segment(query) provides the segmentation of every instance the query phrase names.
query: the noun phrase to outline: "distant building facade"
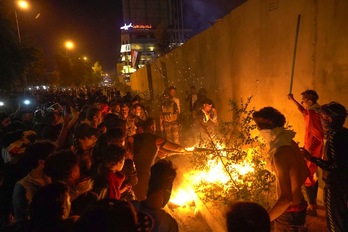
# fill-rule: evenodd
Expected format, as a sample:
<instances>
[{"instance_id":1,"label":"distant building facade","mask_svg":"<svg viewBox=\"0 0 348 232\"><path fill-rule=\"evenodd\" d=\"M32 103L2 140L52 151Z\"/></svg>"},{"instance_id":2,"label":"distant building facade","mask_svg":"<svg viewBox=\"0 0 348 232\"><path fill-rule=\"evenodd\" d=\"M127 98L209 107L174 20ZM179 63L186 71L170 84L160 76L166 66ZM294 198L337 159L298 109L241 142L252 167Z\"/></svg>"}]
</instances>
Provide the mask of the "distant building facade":
<instances>
[{"instance_id":1,"label":"distant building facade","mask_svg":"<svg viewBox=\"0 0 348 232\"><path fill-rule=\"evenodd\" d=\"M145 65L156 57L167 52L171 49L182 45L191 35L191 30L185 29L184 26L182 0L123 0L123 19L124 25L121 26L121 42L120 59L117 67L119 76L125 77L126 82L132 72L134 72Z\"/></svg>"}]
</instances>

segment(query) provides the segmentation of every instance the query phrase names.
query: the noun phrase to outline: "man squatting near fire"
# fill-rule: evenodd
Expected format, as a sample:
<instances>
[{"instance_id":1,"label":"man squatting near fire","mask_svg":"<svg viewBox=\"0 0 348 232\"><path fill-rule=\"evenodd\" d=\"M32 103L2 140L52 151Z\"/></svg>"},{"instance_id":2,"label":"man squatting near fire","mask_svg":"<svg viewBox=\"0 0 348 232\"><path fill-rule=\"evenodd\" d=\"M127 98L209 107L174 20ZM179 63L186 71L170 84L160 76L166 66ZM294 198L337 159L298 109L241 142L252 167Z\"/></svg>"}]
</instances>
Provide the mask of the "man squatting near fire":
<instances>
[{"instance_id":1,"label":"man squatting near fire","mask_svg":"<svg viewBox=\"0 0 348 232\"><path fill-rule=\"evenodd\" d=\"M302 114L304 118L305 125L305 129L304 148L309 151L312 156L317 158L321 158L322 154L323 143L324 137L323 129L321 123L321 119L319 111L321 106L316 102L319 98L318 94L313 90L307 90L301 93L302 97L301 104L294 99L293 94L289 94L288 97L298 108ZM317 165L307 160L307 166L309 169L310 173L308 177L305 182L305 189L308 200L309 205L307 209L307 214L313 216L317 216L317 203L318 183L318 179L316 173L318 169Z\"/></svg>"},{"instance_id":2,"label":"man squatting near fire","mask_svg":"<svg viewBox=\"0 0 348 232\"><path fill-rule=\"evenodd\" d=\"M299 149L298 145L293 140L295 132L285 129L284 126L286 121L285 116L275 109L271 107L266 107L253 113L253 118L256 123L260 133L269 149L266 162L270 165L271 171L275 172L277 187L277 192L278 198L275 204L269 211L270 221L274 221L274 231L299 231L304 227L306 218L306 210L307 204L302 193L301 188L309 174L309 171Z\"/></svg>"}]
</instances>

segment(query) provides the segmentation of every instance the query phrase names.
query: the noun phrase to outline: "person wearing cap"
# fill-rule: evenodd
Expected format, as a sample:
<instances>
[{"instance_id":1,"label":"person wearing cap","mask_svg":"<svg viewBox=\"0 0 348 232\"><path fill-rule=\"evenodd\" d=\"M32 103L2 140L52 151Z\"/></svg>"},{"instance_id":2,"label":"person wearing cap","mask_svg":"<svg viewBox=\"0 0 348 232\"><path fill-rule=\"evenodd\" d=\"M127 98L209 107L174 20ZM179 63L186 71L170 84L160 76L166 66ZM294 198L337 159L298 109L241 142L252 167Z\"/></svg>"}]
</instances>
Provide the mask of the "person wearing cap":
<instances>
[{"instance_id":1,"label":"person wearing cap","mask_svg":"<svg viewBox=\"0 0 348 232\"><path fill-rule=\"evenodd\" d=\"M97 141L98 129L94 128L91 126L85 123L84 123L77 126L74 133L75 141L77 142L76 153L77 154L79 158L79 162L81 173L84 176L88 176L91 174L93 163L93 149Z\"/></svg>"},{"instance_id":2,"label":"person wearing cap","mask_svg":"<svg viewBox=\"0 0 348 232\"><path fill-rule=\"evenodd\" d=\"M327 226L329 231L348 231L348 149L348 129L343 126L347 116L347 111L345 107L339 103L335 102L330 102L330 103L323 105L321 109L321 116L323 128L324 129L326 142L324 150L324 158L317 158L311 155L309 151L305 149L302 149L302 153L307 160L319 166L323 170L323 174L322 178L325 183L324 198L326 209Z\"/></svg>"},{"instance_id":3,"label":"person wearing cap","mask_svg":"<svg viewBox=\"0 0 348 232\"><path fill-rule=\"evenodd\" d=\"M274 231L302 231L305 227L307 202L304 199L301 188L309 174L309 171L304 159L301 155L299 147L293 140L296 133L290 130L286 130L284 127L286 120L284 115L272 107L265 107L260 110L254 112L252 116L257 125L257 127L261 136L264 140L268 149L268 152L266 157L267 168L274 173L276 177L278 198L276 202L268 212L269 213L270 221L274 221Z\"/></svg>"},{"instance_id":4,"label":"person wearing cap","mask_svg":"<svg viewBox=\"0 0 348 232\"><path fill-rule=\"evenodd\" d=\"M310 151L311 155L317 158L321 158L323 145L324 136L323 129L321 123L321 119L319 111L321 106L317 102L319 97L315 90L307 90L301 93L302 97L301 103L297 102L294 98L293 94L289 94L288 97L298 108L302 114L304 118L305 125L305 129L304 148ZM306 194L309 202L309 205L307 209L307 215L317 216L317 205L318 179L316 173L318 169L317 165L307 160L307 165L310 171L310 174L306 180L305 185Z\"/></svg>"}]
</instances>

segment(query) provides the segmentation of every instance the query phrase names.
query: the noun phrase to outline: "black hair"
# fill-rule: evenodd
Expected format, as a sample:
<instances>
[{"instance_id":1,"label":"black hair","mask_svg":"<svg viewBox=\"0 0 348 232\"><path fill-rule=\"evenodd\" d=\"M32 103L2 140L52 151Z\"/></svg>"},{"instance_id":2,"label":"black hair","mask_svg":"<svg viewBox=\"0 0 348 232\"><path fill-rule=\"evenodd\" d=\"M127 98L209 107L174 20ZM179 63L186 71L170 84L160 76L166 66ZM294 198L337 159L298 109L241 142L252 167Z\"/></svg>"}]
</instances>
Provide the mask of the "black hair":
<instances>
[{"instance_id":1,"label":"black hair","mask_svg":"<svg viewBox=\"0 0 348 232\"><path fill-rule=\"evenodd\" d=\"M96 107L91 107L93 108L89 108L87 111L86 115L86 119L89 121L93 121L93 119L97 114L97 113L102 111Z\"/></svg>"},{"instance_id":2,"label":"black hair","mask_svg":"<svg viewBox=\"0 0 348 232\"><path fill-rule=\"evenodd\" d=\"M126 137L126 133L120 128L113 128L111 129L106 132L106 136L107 142L110 142L115 140L120 141L121 141Z\"/></svg>"},{"instance_id":3,"label":"black hair","mask_svg":"<svg viewBox=\"0 0 348 232\"><path fill-rule=\"evenodd\" d=\"M147 194L148 196L158 191L163 190L170 190L171 192L173 182L176 176L176 169L173 165L171 161L162 159L164 160L160 160L154 164L151 168L151 172L149 181L148 186L148 190Z\"/></svg>"},{"instance_id":4,"label":"black hair","mask_svg":"<svg viewBox=\"0 0 348 232\"><path fill-rule=\"evenodd\" d=\"M45 160L51 153L55 152L57 148L56 144L53 143L47 140L43 141L40 141L29 144L25 151L24 157L26 160L26 162L31 169L34 169L38 167L38 161L41 160Z\"/></svg>"},{"instance_id":5,"label":"black hair","mask_svg":"<svg viewBox=\"0 0 348 232\"><path fill-rule=\"evenodd\" d=\"M124 201L120 201L112 199L103 199L92 204L82 213L79 219L76 224L76 232L93 232L98 231L111 232L115 231L132 232L136 231L137 218L135 210L131 203Z\"/></svg>"},{"instance_id":6,"label":"black hair","mask_svg":"<svg viewBox=\"0 0 348 232\"><path fill-rule=\"evenodd\" d=\"M141 99L139 95L135 95L131 101L132 103L138 101L139 101L140 103Z\"/></svg>"},{"instance_id":7,"label":"black hair","mask_svg":"<svg viewBox=\"0 0 348 232\"><path fill-rule=\"evenodd\" d=\"M337 129L343 126L345 122L347 115L347 111L345 107L339 103L337 102L332 101L330 103L322 105L321 109L322 113L323 113L331 117L333 121L333 122L329 124Z\"/></svg>"},{"instance_id":8,"label":"black hair","mask_svg":"<svg viewBox=\"0 0 348 232\"><path fill-rule=\"evenodd\" d=\"M301 93L301 95L306 99L311 100L313 104L317 103L317 102L319 98L319 97L316 91L312 90L307 90Z\"/></svg>"},{"instance_id":9,"label":"black hair","mask_svg":"<svg viewBox=\"0 0 348 232\"><path fill-rule=\"evenodd\" d=\"M170 86L168 89L169 91L172 90L176 90L176 87L174 86Z\"/></svg>"},{"instance_id":10,"label":"black hair","mask_svg":"<svg viewBox=\"0 0 348 232\"><path fill-rule=\"evenodd\" d=\"M105 147L105 149L101 152L103 152L102 157L102 164L105 168L109 169L120 162L121 160L125 158L125 149L117 145L113 144L110 144Z\"/></svg>"},{"instance_id":11,"label":"black hair","mask_svg":"<svg viewBox=\"0 0 348 232\"><path fill-rule=\"evenodd\" d=\"M73 151L69 150L63 150L54 153L47 157L45 161L45 166L44 171L46 175L52 178L52 181L66 181L70 176L74 167L78 164L78 160L77 156Z\"/></svg>"},{"instance_id":12,"label":"black hair","mask_svg":"<svg viewBox=\"0 0 348 232\"><path fill-rule=\"evenodd\" d=\"M119 128L123 130L126 130L126 121L122 119L118 118L114 118L112 119L107 122L105 122L105 127L106 125L107 130L110 130L114 128Z\"/></svg>"},{"instance_id":13,"label":"black hair","mask_svg":"<svg viewBox=\"0 0 348 232\"><path fill-rule=\"evenodd\" d=\"M271 230L270 219L268 214L266 210L261 206L256 203L248 202L236 202L231 205L229 210L226 215L227 225L228 232L242 232L246 231L251 232L270 232Z\"/></svg>"},{"instance_id":14,"label":"black hair","mask_svg":"<svg viewBox=\"0 0 348 232\"><path fill-rule=\"evenodd\" d=\"M112 113L107 113L106 115L105 113L103 120L104 118L104 122L106 126L111 120L118 118L118 116Z\"/></svg>"},{"instance_id":15,"label":"black hair","mask_svg":"<svg viewBox=\"0 0 348 232\"><path fill-rule=\"evenodd\" d=\"M149 131L150 127L154 125L155 123L155 121L152 117L148 117L143 123L142 125L145 131Z\"/></svg>"},{"instance_id":16,"label":"black hair","mask_svg":"<svg viewBox=\"0 0 348 232\"><path fill-rule=\"evenodd\" d=\"M261 129L272 129L278 127L282 127L285 125L286 119L284 115L282 114L276 109L272 107L265 107L257 111L255 111L252 115L253 118L260 130Z\"/></svg>"}]
</instances>

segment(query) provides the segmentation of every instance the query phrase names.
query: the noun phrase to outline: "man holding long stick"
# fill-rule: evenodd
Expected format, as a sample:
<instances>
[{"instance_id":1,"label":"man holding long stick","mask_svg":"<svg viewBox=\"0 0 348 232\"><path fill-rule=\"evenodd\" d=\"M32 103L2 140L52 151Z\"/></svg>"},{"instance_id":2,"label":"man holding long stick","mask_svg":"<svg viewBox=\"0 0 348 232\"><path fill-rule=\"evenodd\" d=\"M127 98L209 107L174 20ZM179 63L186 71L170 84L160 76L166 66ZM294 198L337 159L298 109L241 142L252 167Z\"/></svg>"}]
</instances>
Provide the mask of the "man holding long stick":
<instances>
[{"instance_id":1,"label":"man holding long stick","mask_svg":"<svg viewBox=\"0 0 348 232\"><path fill-rule=\"evenodd\" d=\"M309 151L313 156L317 158L321 158L323 145L324 135L319 112L320 106L317 102L319 97L317 93L313 90L307 90L302 93L301 92L302 98L301 104L294 99L293 94L289 94L288 97L298 108L302 114L304 118L305 124L305 132L304 145L305 149ZM307 210L307 214L313 216L317 215L316 208L317 210L317 201L318 183L316 174L318 167L316 164L307 161L307 165L310 171L308 178L306 179L305 186L306 193L309 203Z\"/></svg>"}]
</instances>

